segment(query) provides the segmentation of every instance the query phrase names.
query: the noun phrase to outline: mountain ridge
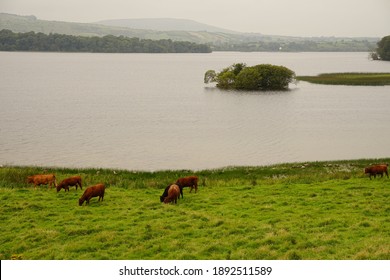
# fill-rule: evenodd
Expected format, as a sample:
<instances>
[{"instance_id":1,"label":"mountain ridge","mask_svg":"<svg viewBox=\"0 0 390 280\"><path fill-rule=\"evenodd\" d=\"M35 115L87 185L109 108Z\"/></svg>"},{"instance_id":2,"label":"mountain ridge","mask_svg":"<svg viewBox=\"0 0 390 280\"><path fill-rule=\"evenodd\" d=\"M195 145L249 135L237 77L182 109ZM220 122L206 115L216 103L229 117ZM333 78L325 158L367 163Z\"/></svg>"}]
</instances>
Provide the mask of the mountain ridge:
<instances>
[{"instance_id":1,"label":"mountain ridge","mask_svg":"<svg viewBox=\"0 0 390 280\"><path fill-rule=\"evenodd\" d=\"M7 29L17 33L32 32L40 32L46 34L55 33L78 36L96 36L100 37L108 35L132 37L136 37L142 39L150 39L154 40L169 39L177 41L188 41L196 43L208 43L219 42L240 41L241 34L214 33L205 31L158 31L117 26L110 26L94 23L84 23L57 21L42 20L32 15L23 16L5 13L0 13L0 29Z\"/></svg>"},{"instance_id":2,"label":"mountain ridge","mask_svg":"<svg viewBox=\"0 0 390 280\"><path fill-rule=\"evenodd\" d=\"M93 22L95 24L99 24L108 26L125 27L136 29L142 29L160 31L203 31L216 33L239 34L243 33L218 27L212 25L206 24L193 20L189 19L173 18L129 18L127 19L111 19Z\"/></svg>"}]
</instances>

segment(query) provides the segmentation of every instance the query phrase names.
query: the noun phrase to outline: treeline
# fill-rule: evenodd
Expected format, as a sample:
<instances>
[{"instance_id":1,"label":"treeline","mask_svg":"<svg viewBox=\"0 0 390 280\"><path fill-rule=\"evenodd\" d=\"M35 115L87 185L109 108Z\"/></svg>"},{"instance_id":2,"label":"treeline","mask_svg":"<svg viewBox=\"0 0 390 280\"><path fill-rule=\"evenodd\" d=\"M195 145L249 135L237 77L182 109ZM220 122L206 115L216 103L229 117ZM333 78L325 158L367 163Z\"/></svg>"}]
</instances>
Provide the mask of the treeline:
<instances>
[{"instance_id":1,"label":"treeline","mask_svg":"<svg viewBox=\"0 0 390 280\"><path fill-rule=\"evenodd\" d=\"M0 51L39 51L46 52L90 52L113 53L209 53L213 50L207 45L183 41L173 41L169 39L156 40L133 38L109 35L102 37L96 37L77 36L58 34L48 34L31 32L23 33L15 33L9 30L4 29L0 31Z\"/></svg>"},{"instance_id":2,"label":"treeline","mask_svg":"<svg viewBox=\"0 0 390 280\"><path fill-rule=\"evenodd\" d=\"M276 42L263 42L231 43L220 44L213 47L213 50L218 51L224 51L261 52L275 52L279 51L288 52L365 52L375 50L375 43L365 40L347 40L327 41L323 41L303 40L305 41L288 42L284 41Z\"/></svg>"}]
</instances>

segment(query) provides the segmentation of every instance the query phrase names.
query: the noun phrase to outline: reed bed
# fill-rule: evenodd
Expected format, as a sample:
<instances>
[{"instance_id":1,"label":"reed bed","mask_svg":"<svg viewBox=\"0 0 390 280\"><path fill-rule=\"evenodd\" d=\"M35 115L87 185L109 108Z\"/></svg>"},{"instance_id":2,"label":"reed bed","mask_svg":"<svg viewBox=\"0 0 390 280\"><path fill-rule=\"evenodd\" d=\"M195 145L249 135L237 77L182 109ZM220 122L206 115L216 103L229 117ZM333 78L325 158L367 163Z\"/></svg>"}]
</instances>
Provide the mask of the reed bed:
<instances>
[{"instance_id":1,"label":"reed bed","mask_svg":"<svg viewBox=\"0 0 390 280\"><path fill-rule=\"evenodd\" d=\"M296 79L302 81L306 81L312 83L322 84L337 85L344 85L367 86L379 86L390 85L390 73L327 73L314 76L297 76Z\"/></svg>"}]
</instances>

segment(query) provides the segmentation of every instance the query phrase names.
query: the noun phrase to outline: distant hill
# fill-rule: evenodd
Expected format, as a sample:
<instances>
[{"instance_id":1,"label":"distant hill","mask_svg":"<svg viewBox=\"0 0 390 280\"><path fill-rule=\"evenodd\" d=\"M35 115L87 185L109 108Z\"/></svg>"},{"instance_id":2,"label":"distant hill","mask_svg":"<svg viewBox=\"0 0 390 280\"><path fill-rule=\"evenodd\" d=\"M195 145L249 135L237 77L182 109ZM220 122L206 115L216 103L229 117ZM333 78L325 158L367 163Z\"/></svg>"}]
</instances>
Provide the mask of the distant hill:
<instances>
[{"instance_id":1,"label":"distant hill","mask_svg":"<svg viewBox=\"0 0 390 280\"><path fill-rule=\"evenodd\" d=\"M162 18L141 18L137 19L120 19L106 20L95 22L95 24L99 24L108 26L125 27L136 29L143 29L159 31L203 31L215 33L240 34L240 32L233 31L197 22L192 20L184 19Z\"/></svg>"},{"instance_id":2,"label":"distant hill","mask_svg":"<svg viewBox=\"0 0 390 280\"><path fill-rule=\"evenodd\" d=\"M14 32L30 32L28 31L41 32L47 34L52 33L56 33L70 35L93 36L116 35L121 35L131 37L137 37L143 33L143 31L130 29L129 28L109 27L101 25L69 22L40 20L33 16L22 16L4 13L0 13L0 29L8 29Z\"/></svg>"},{"instance_id":3,"label":"distant hill","mask_svg":"<svg viewBox=\"0 0 390 280\"><path fill-rule=\"evenodd\" d=\"M0 13L0 30L7 29L17 33L23 33L32 31L47 34L54 33L79 36L95 36L102 37L108 35L121 36L133 38L157 40L164 39L169 39L173 41L186 41L199 44L209 44L213 50L220 51L283 51L287 52L314 51L342 51L346 52L357 51L372 51L376 48L376 44L381 38L348 38L326 37L298 37L271 35L265 35L258 33L240 33L204 24L189 20L167 19L143 19L111 20L101 21L97 23L82 23L40 20L33 16L22 16L4 13Z\"/></svg>"},{"instance_id":4,"label":"distant hill","mask_svg":"<svg viewBox=\"0 0 390 280\"><path fill-rule=\"evenodd\" d=\"M184 31L180 30L168 31L160 31L143 29L139 29L119 26L111 26L94 23L80 23L57 21L50 21L37 19L35 16L22 16L4 13L0 13L0 29L7 29L16 32L22 33L32 31L47 34L54 33L79 36L97 36L101 37L107 35L134 37L142 39L150 39L154 40L165 39L170 39L176 41L187 41L197 43L201 43L228 42L232 41L236 42L240 41L240 35L224 33L214 33L206 31Z\"/></svg>"}]
</instances>

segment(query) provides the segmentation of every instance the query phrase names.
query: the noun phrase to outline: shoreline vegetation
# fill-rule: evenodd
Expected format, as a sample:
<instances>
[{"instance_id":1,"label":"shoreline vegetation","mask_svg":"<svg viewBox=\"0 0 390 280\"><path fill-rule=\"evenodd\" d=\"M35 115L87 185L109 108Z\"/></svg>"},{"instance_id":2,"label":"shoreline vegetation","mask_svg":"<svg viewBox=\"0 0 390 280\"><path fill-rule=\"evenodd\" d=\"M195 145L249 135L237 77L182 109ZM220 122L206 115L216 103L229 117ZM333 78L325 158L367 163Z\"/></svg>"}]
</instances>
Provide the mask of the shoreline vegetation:
<instances>
[{"instance_id":1,"label":"shoreline vegetation","mask_svg":"<svg viewBox=\"0 0 390 280\"><path fill-rule=\"evenodd\" d=\"M79 52L102 53L212 53L211 48L206 44L201 44L185 41L174 41L170 39L163 39L157 40L133 38L122 36L107 35L102 37L95 36L91 37L85 36L78 36L53 33L47 34L40 32L36 33L32 31L24 33L15 33L10 30L4 29L0 31L0 51L23 51L46 52Z\"/></svg>"},{"instance_id":2,"label":"shoreline vegetation","mask_svg":"<svg viewBox=\"0 0 390 280\"><path fill-rule=\"evenodd\" d=\"M336 85L341 85L364 86L379 86L390 85L390 73L323 73L325 74L320 74L316 76L296 76L296 80L319 84Z\"/></svg>"},{"instance_id":3,"label":"shoreline vegetation","mask_svg":"<svg viewBox=\"0 0 390 280\"><path fill-rule=\"evenodd\" d=\"M2 222L2 233L0 237L0 259L52 259L97 260L152 259L207 260L216 259L237 260L264 259L343 260L370 259L379 260L390 259L390 205L390 180L386 176L369 179L362 170L371 164L390 163L390 158L287 163L265 166L229 167L217 169L195 171L187 170L166 170L152 172L94 168L87 169L29 166L0 166L0 218ZM71 187L69 192L41 186L36 190L26 182L27 175L55 173L58 182L71 176L80 175L83 181L83 190ZM176 205L160 203L159 198L165 187L178 179L190 175L199 176L199 186L197 194L186 189ZM88 206L79 206L78 201L86 187L98 183L105 183L107 188L103 202L93 198Z\"/></svg>"}]
</instances>

